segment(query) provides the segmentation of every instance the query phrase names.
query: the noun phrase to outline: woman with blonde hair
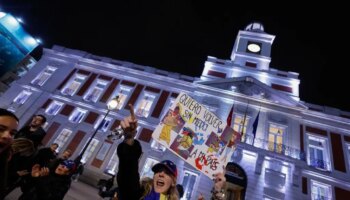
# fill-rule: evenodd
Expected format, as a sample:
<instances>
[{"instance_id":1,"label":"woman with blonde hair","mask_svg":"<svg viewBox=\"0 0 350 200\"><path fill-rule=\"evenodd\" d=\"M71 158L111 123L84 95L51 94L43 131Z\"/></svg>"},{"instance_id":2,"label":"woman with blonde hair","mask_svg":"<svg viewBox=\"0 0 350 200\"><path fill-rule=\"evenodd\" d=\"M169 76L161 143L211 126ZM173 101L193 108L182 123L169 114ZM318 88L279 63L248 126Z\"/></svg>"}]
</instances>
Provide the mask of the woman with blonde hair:
<instances>
[{"instance_id":1,"label":"woman with blonde hair","mask_svg":"<svg viewBox=\"0 0 350 200\"><path fill-rule=\"evenodd\" d=\"M165 160L159 163L158 163L152 167L152 171L154 172L153 180L149 178L146 182L145 180L143 185L141 181L141 186L144 192L141 198L143 200L178 200L179 196L176 185L177 171L176 165L171 161L169 160Z\"/></svg>"},{"instance_id":2,"label":"woman with blonde hair","mask_svg":"<svg viewBox=\"0 0 350 200\"><path fill-rule=\"evenodd\" d=\"M28 139L24 138L17 138L19 139L14 139L12 145L11 143L11 147L13 154L14 154L18 153L24 156L28 156L32 155L35 151L34 145L32 141Z\"/></svg>"}]
</instances>

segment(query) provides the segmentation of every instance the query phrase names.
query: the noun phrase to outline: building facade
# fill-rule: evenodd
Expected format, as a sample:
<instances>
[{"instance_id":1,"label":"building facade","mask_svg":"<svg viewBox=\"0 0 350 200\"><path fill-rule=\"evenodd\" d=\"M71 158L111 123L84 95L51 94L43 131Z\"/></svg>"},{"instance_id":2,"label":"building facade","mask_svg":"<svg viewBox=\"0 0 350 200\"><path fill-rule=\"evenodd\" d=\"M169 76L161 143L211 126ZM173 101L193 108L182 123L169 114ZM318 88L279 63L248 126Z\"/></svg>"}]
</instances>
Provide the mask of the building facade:
<instances>
[{"instance_id":1,"label":"building facade","mask_svg":"<svg viewBox=\"0 0 350 200\"><path fill-rule=\"evenodd\" d=\"M343 199L350 195L350 113L334 108L316 105L301 101L299 97L299 84L298 73L278 70L270 67L271 58L270 53L275 36L266 33L260 23L251 23L238 34L229 60L208 57L201 77L197 78L104 57L93 55L86 52L55 46L51 49L45 49L42 57L30 71L21 78L12 83L11 87L0 98L0 107L14 111L19 118L22 126L30 120L34 114L43 114L49 119L45 127L47 134L43 142L46 146L54 142L59 144L59 153L68 148L74 151L73 157L77 156L98 127L98 132L89 145L82 159L85 164L85 170L82 180L96 185L98 179L117 172L118 168L118 160L116 149L121 140L108 140L107 135L118 126L121 119L129 115L128 104L133 104L139 120L139 129L136 138L142 143L143 153L139 166L140 176L152 176L151 165L165 159L174 160L179 170L178 182L184 185L185 193L184 199L196 199L200 193L209 198L213 184L210 179L182 161L152 139L152 132L163 117L168 108L180 92L185 92L204 105L222 119L226 119L235 130L243 134L242 141L236 149L227 168L227 176L228 182L226 190L227 199ZM116 111L111 111L103 121L103 117L107 111L106 102L118 94L121 100Z\"/></svg>"}]
</instances>

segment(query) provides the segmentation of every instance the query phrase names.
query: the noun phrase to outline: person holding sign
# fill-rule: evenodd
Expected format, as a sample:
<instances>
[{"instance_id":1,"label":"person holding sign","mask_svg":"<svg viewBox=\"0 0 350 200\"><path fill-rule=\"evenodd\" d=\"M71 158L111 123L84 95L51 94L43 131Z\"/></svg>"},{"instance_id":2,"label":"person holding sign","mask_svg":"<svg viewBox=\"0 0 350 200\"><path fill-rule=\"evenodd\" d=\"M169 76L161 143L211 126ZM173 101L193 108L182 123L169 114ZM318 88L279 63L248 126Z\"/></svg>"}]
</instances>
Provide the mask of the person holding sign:
<instances>
[{"instance_id":1,"label":"person holding sign","mask_svg":"<svg viewBox=\"0 0 350 200\"><path fill-rule=\"evenodd\" d=\"M154 174L151 186L147 189L140 186L140 182L138 170L138 163L142 153L142 148L138 140L134 139L137 128L137 120L134 114L133 106L129 104L131 115L125 118L121 121L121 126L124 132L125 140L118 146L117 151L119 159L119 170L117 176L119 190L120 200L135 200L139 199L148 200L178 200L179 196L176 185L177 175L178 174L176 165L171 160L165 160L151 167ZM222 172L214 175L214 187L212 191L212 199L224 199L223 189L226 182L225 176ZM146 189L149 192L145 192Z\"/></svg>"}]
</instances>

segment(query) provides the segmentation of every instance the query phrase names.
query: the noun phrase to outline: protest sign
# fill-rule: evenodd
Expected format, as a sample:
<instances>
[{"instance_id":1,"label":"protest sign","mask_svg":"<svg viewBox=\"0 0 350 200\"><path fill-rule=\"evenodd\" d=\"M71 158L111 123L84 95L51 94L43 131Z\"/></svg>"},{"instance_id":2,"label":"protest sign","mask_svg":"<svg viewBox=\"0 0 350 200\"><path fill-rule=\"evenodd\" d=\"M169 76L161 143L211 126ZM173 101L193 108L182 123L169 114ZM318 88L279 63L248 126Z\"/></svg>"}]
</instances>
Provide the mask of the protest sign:
<instances>
[{"instance_id":1,"label":"protest sign","mask_svg":"<svg viewBox=\"0 0 350 200\"><path fill-rule=\"evenodd\" d=\"M165 146L168 149L210 178L211 178L214 173L222 172L226 165L229 161L236 147L238 141L240 141L240 134L227 125L225 121L222 120L188 95L185 93L180 93L164 117L154 131L152 135L153 139Z\"/></svg>"}]
</instances>

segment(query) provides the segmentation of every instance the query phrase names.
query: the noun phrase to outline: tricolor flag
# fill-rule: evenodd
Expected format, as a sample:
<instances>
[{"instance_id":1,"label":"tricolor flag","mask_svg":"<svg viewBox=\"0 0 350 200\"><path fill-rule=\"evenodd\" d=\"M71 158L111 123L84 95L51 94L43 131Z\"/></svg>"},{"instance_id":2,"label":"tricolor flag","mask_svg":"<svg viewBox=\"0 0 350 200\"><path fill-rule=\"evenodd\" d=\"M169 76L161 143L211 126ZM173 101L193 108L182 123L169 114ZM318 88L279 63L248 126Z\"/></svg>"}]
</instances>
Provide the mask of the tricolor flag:
<instances>
[{"instance_id":1,"label":"tricolor flag","mask_svg":"<svg viewBox=\"0 0 350 200\"><path fill-rule=\"evenodd\" d=\"M231 126L232 119L233 115L234 108L234 104L233 104L229 114L227 118L227 125L230 126Z\"/></svg>"},{"instance_id":2,"label":"tricolor flag","mask_svg":"<svg viewBox=\"0 0 350 200\"><path fill-rule=\"evenodd\" d=\"M255 117L255 121L253 123L253 127L252 131L253 137L253 141L255 138L257 129L259 120L260 110L259 111L256 118Z\"/></svg>"}]
</instances>

